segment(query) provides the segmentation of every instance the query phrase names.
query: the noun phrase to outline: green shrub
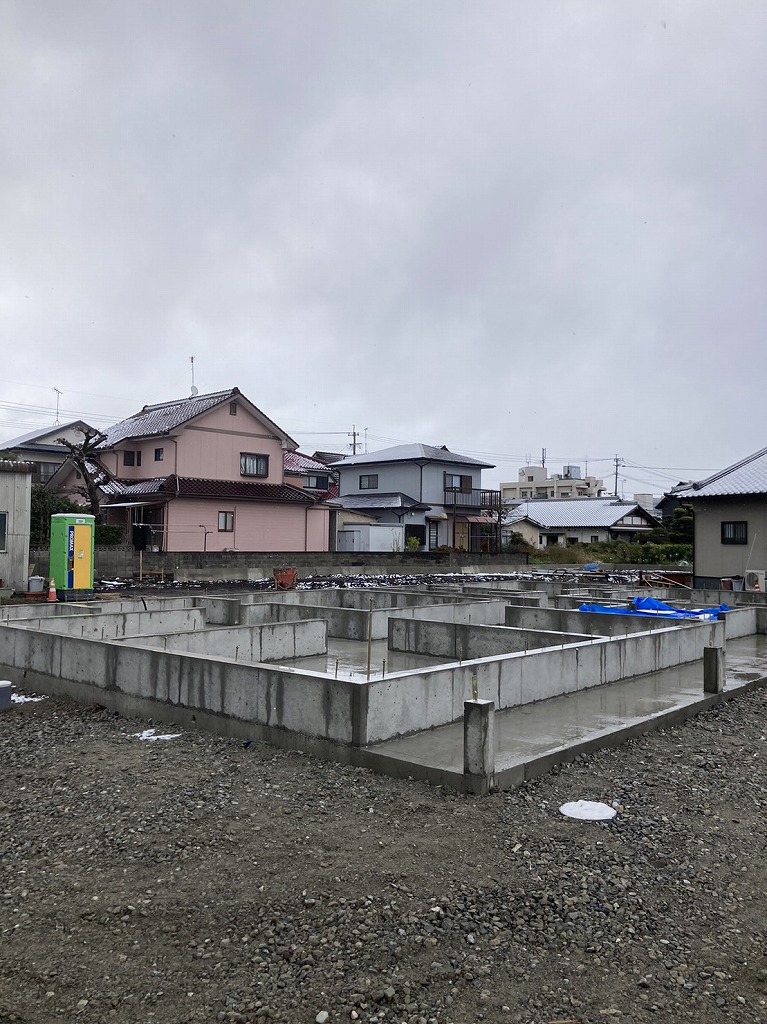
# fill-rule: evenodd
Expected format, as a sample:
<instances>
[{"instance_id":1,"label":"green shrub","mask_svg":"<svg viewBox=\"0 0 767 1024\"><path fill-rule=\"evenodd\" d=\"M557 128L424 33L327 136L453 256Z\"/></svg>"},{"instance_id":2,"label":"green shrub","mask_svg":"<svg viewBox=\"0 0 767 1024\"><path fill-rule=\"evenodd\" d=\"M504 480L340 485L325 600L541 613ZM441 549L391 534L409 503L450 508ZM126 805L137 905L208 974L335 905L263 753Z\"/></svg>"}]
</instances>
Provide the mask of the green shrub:
<instances>
[{"instance_id":1,"label":"green shrub","mask_svg":"<svg viewBox=\"0 0 767 1024\"><path fill-rule=\"evenodd\" d=\"M95 527L95 546L116 546L125 543L125 531L124 527L117 525L106 525L97 523Z\"/></svg>"},{"instance_id":2,"label":"green shrub","mask_svg":"<svg viewBox=\"0 0 767 1024\"><path fill-rule=\"evenodd\" d=\"M50 491L43 485L32 485L31 494L30 533L30 547L34 549L39 548L48 548L50 539L50 519L53 514L66 514L81 515L86 511L82 506L59 496Z\"/></svg>"},{"instance_id":3,"label":"green shrub","mask_svg":"<svg viewBox=\"0 0 767 1024\"><path fill-rule=\"evenodd\" d=\"M603 562L608 564L655 565L676 565L683 561L692 562L692 545L676 543L631 543L624 541L610 541L585 545L577 544L564 547L557 546L544 549L537 549L531 561L537 564L584 564L592 562Z\"/></svg>"}]
</instances>

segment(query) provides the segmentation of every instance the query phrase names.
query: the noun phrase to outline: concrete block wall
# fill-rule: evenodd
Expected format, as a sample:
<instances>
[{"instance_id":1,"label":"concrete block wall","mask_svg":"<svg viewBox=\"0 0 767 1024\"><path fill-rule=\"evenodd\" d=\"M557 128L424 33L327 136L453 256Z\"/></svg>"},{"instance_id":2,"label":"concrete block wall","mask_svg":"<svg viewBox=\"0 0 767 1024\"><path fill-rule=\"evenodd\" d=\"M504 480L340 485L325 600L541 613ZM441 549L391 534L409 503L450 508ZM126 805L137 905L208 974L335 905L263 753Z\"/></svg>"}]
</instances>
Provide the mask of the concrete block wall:
<instances>
[{"instance_id":1,"label":"concrete block wall","mask_svg":"<svg viewBox=\"0 0 767 1024\"><path fill-rule=\"evenodd\" d=\"M273 569L287 566L296 567L300 576L349 574L380 575L388 572L413 573L476 571L482 572L509 571L527 565L526 554L469 555L464 552L419 554L382 552L378 553L306 552L232 552L143 553L143 569L145 573L160 572L173 574L176 580L242 580L272 577ZM128 545L109 547L97 547L95 551L95 569L98 578L131 578L139 573L139 554ZM30 563L39 574L48 575L48 549L38 549L30 552ZM469 556L476 564L471 567L466 566Z\"/></svg>"}]
</instances>

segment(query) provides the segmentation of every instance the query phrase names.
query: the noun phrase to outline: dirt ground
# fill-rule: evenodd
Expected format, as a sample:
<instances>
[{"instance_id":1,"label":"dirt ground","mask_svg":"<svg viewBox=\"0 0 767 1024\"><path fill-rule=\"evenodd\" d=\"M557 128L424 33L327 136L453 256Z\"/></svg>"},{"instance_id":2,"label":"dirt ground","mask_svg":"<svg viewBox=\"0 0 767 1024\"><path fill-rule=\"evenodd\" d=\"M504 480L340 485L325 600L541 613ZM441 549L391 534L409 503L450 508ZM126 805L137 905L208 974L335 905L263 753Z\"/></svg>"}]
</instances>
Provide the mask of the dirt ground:
<instances>
[{"instance_id":1,"label":"dirt ground","mask_svg":"<svg viewBox=\"0 0 767 1024\"><path fill-rule=\"evenodd\" d=\"M577 761L513 792L477 798L319 761L299 753L187 732L173 739L143 741L133 735L153 725L57 698L19 704L0 714L2 769L0 773L0 1022L154 1024L226 1021L333 1022L344 1021L467 1024L474 1022L767 1022L767 973L764 894L767 887L767 693L758 690L676 728ZM612 803L619 812L610 824L583 823L560 815L560 804L581 798Z\"/></svg>"}]
</instances>

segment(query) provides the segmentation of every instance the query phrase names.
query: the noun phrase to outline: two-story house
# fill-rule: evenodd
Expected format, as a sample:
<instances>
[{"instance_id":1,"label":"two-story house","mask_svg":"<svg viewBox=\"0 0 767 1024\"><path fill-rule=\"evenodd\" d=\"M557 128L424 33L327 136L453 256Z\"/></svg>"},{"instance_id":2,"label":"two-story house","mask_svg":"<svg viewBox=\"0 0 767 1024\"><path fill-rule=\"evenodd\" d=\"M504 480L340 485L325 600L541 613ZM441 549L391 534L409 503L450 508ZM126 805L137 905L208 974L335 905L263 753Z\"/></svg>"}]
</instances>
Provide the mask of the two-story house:
<instances>
[{"instance_id":1,"label":"two-story house","mask_svg":"<svg viewBox=\"0 0 767 1024\"><path fill-rule=\"evenodd\" d=\"M671 489L667 497L677 502L691 503L694 513L694 585L701 587L719 587L723 579L734 579L747 589L767 592L767 449L762 449L701 481L682 483Z\"/></svg>"},{"instance_id":2,"label":"two-story house","mask_svg":"<svg viewBox=\"0 0 767 1024\"><path fill-rule=\"evenodd\" d=\"M399 524L404 528L404 546L414 537L422 550L432 550L444 546L473 552L498 550L500 493L481 488L481 471L495 467L490 464L453 453L446 448L417 444L405 444L363 455L354 455L334 464L333 468L339 475L339 503L343 508L374 515L381 524Z\"/></svg>"},{"instance_id":3,"label":"two-story house","mask_svg":"<svg viewBox=\"0 0 767 1024\"><path fill-rule=\"evenodd\" d=\"M84 431L94 429L80 419L51 427L39 428L4 442L0 448L0 459L11 455L32 465L31 481L33 485L46 484L67 460L69 455L67 449L58 440L62 438L74 443L81 443Z\"/></svg>"},{"instance_id":4,"label":"two-story house","mask_svg":"<svg viewBox=\"0 0 767 1024\"><path fill-rule=\"evenodd\" d=\"M315 489L286 483L285 454L297 450L297 443L235 388L148 406L104 431L105 438L89 468L97 479L104 500L101 507L107 522L142 527L148 547L166 551L328 551L329 510ZM76 470L70 462L50 483L59 489L77 495Z\"/></svg>"}]
</instances>

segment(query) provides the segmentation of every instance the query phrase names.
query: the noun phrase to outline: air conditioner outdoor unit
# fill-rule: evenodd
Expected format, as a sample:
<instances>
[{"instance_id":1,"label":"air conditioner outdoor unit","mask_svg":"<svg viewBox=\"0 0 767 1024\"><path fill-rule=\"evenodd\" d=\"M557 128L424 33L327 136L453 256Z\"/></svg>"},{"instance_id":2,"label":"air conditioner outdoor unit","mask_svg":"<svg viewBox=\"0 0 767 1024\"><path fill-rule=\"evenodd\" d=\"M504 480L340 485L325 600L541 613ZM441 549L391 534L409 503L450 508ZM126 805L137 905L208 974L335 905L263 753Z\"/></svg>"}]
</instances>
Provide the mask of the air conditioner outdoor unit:
<instances>
[{"instance_id":1,"label":"air conditioner outdoor unit","mask_svg":"<svg viewBox=\"0 0 767 1024\"><path fill-rule=\"evenodd\" d=\"M765 592L765 583L767 575L767 570L746 570L745 575L745 590Z\"/></svg>"}]
</instances>

